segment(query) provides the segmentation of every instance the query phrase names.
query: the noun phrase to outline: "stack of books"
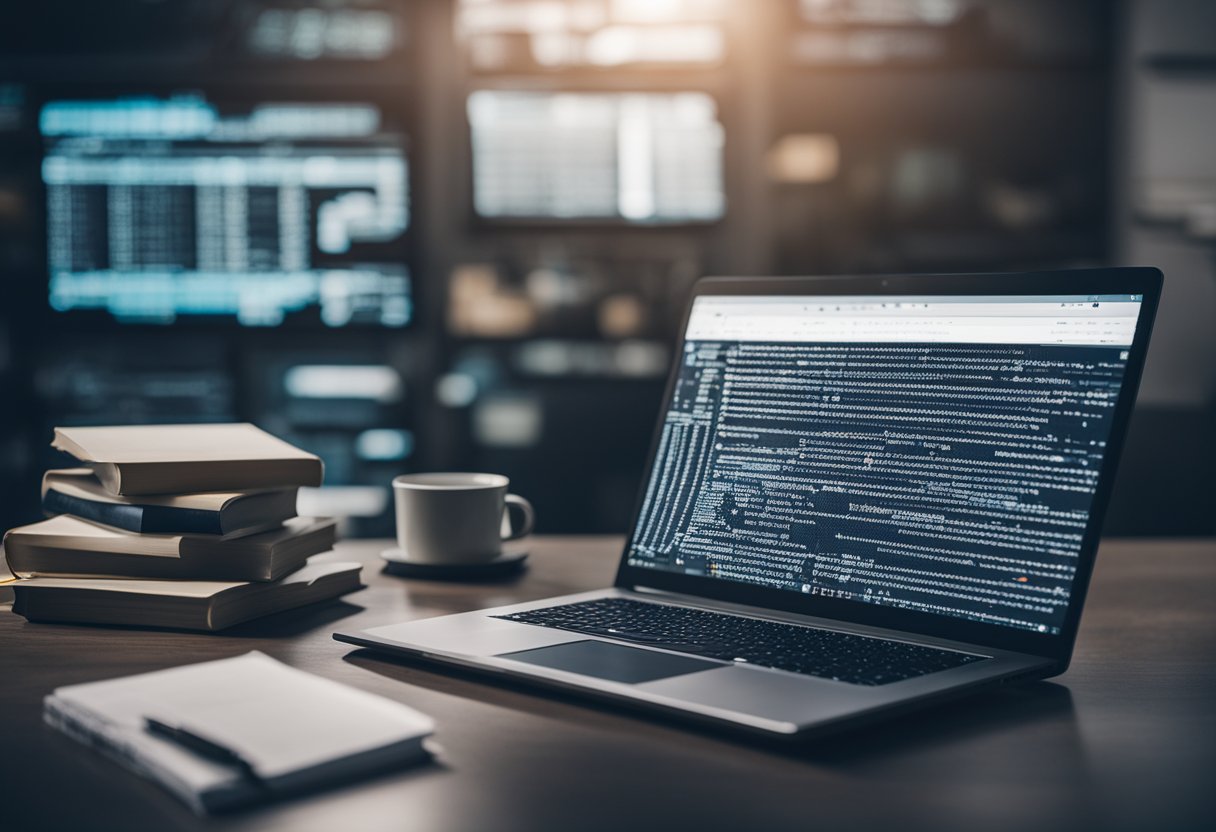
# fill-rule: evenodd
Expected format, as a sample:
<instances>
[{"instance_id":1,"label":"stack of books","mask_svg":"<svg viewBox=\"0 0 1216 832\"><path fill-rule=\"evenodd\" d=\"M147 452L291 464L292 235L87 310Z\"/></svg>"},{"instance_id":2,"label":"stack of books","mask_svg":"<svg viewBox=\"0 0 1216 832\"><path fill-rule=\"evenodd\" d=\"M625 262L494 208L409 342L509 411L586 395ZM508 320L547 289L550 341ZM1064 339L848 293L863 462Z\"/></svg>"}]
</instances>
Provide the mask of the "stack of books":
<instances>
[{"instance_id":1,"label":"stack of books","mask_svg":"<svg viewBox=\"0 0 1216 832\"><path fill-rule=\"evenodd\" d=\"M49 519L8 531L3 540L8 569L16 576L13 611L35 621L154 626L216 631L247 620L342 595L359 588L359 563L337 561L330 551L335 541L335 521L296 517L297 488L320 485L324 469L319 459L248 424L57 428L52 446L76 457L85 467L47 471L42 484L42 505Z\"/></svg>"}]
</instances>

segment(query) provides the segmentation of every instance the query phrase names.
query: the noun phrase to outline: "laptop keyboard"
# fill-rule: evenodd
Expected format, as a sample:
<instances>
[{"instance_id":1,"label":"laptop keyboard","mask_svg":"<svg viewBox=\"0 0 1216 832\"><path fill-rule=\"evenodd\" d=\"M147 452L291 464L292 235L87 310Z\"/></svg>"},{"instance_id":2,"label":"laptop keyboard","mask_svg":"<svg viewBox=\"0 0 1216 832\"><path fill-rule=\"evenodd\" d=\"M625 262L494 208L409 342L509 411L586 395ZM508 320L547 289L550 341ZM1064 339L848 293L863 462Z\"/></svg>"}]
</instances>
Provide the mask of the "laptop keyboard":
<instances>
[{"instance_id":1,"label":"laptop keyboard","mask_svg":"<svg viewBox=\"0 0 1216 832\"><path fill-rule=\"evenodd\" d=\"M497 618L586 634L720 660L740 662L859 685L877 686L934 673L982 660L983 656L816 628L678 606L637 601L624 598L609 598L497 616Z\"/></svg>"}]
</instances>

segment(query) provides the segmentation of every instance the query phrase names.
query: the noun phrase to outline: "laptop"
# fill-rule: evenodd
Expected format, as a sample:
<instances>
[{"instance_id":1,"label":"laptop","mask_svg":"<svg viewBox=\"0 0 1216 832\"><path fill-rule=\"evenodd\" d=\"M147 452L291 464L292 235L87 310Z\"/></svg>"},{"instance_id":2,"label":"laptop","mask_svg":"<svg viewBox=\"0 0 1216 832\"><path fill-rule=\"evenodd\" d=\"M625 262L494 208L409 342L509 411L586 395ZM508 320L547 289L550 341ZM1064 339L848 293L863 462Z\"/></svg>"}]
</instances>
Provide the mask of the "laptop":
<instances>
[{"instance_id":1,"label":"laptop","mask_svg":"<svg viewBox=\"0 0 1216 832\"><path fill-rule=\"evenodd\" d=\"M638 503L613 586L594 591L334 635L338 641L765 735L790 738L839 729L1001 683L1060 675L1069 664L1115 470L1140 378L1163 277L1155 268L1121 268L1020 274L827 278L703 278L692 293Z\"/></svg>"}]
</instances>

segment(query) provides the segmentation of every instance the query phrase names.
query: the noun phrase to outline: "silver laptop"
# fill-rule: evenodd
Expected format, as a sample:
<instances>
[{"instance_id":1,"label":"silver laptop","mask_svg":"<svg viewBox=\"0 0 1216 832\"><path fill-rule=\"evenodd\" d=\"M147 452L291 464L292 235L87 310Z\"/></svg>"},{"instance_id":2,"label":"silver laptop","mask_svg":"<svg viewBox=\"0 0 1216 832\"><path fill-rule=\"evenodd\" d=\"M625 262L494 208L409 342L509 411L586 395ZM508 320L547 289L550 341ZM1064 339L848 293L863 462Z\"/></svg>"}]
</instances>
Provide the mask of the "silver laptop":
<instances>
[{"instance_id":1,"label":"silver laptop","mask_svg":"<svg viewBox=\"0 0 1216 832\"><path fill-rule=\"evenodd\" d=\"M1162 279L1156 269L1133 268L1006 275L702 280L690 301L636 513L612 588L334 635L340 642L580 693L743 730L790 738L845 726L993 684L1059 674L1068 667L1117 460L1141 373Z\"/></svg>"}]
</instances>

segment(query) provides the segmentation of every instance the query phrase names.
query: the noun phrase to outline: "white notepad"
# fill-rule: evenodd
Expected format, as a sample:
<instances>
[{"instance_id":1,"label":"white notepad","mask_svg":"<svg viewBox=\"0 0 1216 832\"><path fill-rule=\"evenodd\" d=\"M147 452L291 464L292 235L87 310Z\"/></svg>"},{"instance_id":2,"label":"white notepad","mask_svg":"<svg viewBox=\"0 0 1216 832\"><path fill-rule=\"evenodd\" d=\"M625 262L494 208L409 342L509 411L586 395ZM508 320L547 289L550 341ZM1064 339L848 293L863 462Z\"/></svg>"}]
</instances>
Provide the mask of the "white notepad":
<instances>
[{"instance_id":1,"label":"white notepad","mask_svg":"<svg viewBox=\"0 0 1216 832\"><path fill-rule=\"evenodd\" d=\"M289 667L257 651L240 656L106 681L61 687L44 700L44 718L49 724L102 751L135 772L159 783L201 813L233 808L276 795L297 792L339 780L416 763L428 756L422 741L433 732L433 720L407 706ZM148 728L148 718L182 730L231 752L244 766L218 762Z\"/></svg>"}]
</instances>

